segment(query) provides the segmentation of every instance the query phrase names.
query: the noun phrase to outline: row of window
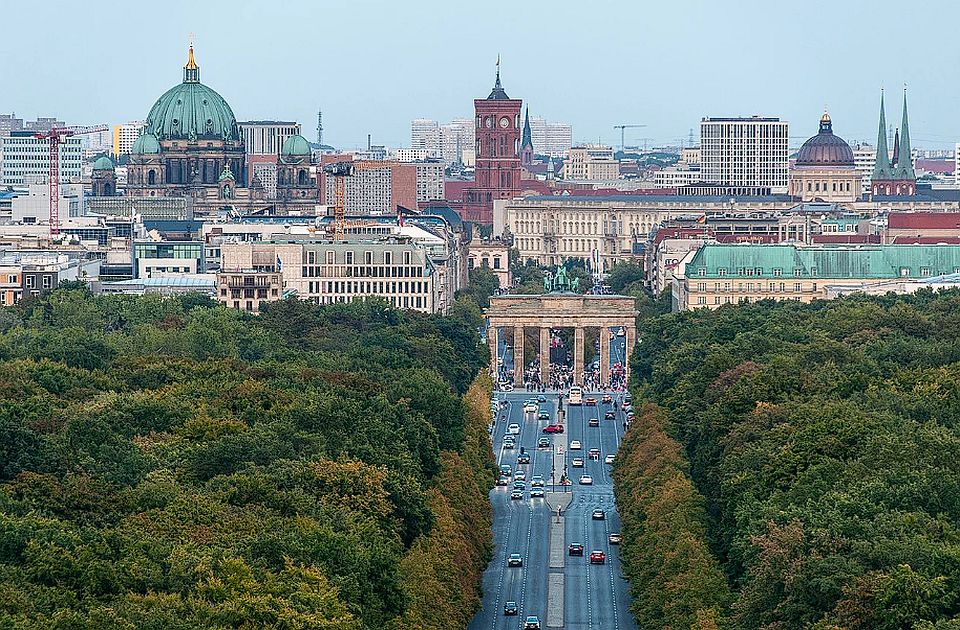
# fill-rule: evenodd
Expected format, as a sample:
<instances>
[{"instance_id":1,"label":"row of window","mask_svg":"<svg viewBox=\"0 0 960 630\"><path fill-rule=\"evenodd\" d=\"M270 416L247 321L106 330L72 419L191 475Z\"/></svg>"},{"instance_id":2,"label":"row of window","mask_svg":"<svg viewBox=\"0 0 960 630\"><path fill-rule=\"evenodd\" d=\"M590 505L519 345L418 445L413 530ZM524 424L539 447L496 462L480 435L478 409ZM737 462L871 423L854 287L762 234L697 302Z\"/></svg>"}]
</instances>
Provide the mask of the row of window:
<instances>
[{"instance_id":1,"label":"row of window","mask_svg":"<svg viewBox=\"0 0 960 630\"><path fill-rule=\"evenodd\" d=\"M733 303L733 298L730 296L715 296L713 300L713 305L729 304ZM736 298L736 303L749 303L752 301L756 301L756 298L752 298L748 296L740 296ZM779 296L771 299L777 299L779 301L787 301L791 300L796 301L801 301L801 297L795 297ZM707 298L701 295L697 300L697 305L704 306L707 304ZM772 298L762 298L765 299L770 299Z\"/></svg>"},{"instance_id":2,"label":"row of window","mask_svg":"<svg viewBox=\"0 0 960 630\"><path fill-rule=\"evenodd\" d=\"M302 277L373 277L377 278L424 277L424 271L423 267L405 266L354 266L350 267L342 265L321 265L317 266L302 266Z\"/></svg>"},{"instance_id":3,"label":"row of window","mask_svg":"<svg viewBox=\"0 0 960 630\"><path fill-rule=\"evenodd\" d=\"M383 281L366 282L352 281L309 281L308 286L308 294L322 293L331 294L351 294L377 295L403 293L430 293L430 287L427 281L393 281L389 282Z\"/></svg>"},{"instance_id":4,"label":"row of window","mask_svg":"<svg viewBox=\"0 0 960 630\"><path fill-rule=\"evenodd\" d=\"M345 262L348 266L360 261L355 260L355 252L351 251L347 251L343 253ZM335 251L325 251L325 264L330 265L335 264L336 260ZM401 264L393 262L393 252L388 251L383 253L383 264L389 265L394 264ZM316 251L307 251L307 264L316 264L318 256ZM364 264L369 265L373 264L373 251L364 251L363 256ZM408 251L404 251L402 258L402 264L406 265L410 265L412 260L412 254Z\"/></svg>"},{"instance_id":5,"label":"row of window","mask_svg":"<svg viewBox=\"0 0 960 630\"><path fill-rule=\"evenodd\" d=\"M764 285L761 281L756 283L751 282L743 283L737 283L736 292L765 292ZM782 282L768 282L766 292L775 293L784 293L788 291L787 286L788 283ZM732 292L732 282L726 282L724 283L713 283L712 292ZM691 292L707 292L707 283L703 282L698 282ZM792 285L792 292L797 293L803 292L802 283L797 282ZM812 283L808 291L816 293L818 289L817 283Z\"/></svg>"}]
</instances>

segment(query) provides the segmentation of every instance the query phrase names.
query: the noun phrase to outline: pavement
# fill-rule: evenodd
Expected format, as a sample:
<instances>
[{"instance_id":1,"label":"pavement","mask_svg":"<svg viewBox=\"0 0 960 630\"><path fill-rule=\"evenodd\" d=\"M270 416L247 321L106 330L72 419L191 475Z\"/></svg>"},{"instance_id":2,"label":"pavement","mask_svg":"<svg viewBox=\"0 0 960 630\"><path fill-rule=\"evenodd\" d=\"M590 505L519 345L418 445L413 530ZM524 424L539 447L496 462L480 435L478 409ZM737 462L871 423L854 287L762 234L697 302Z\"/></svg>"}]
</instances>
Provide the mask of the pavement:
<instances>
[{"instance_id":1,"label":"pavement","mask_svg":"<svg viewBox=\"0 0 960 630\"><path fill-rule=\"evenodd\" d=\"M603 463L605 455L615 453L622 437L623 413L618 403L616 420L604 420L604 413L612 406L599 404L601 392L584 392L584 396L597 398L597 406L568 406L565 397L565 434L549 436L551 448L536 448L546 422L537 420L537 413L524 413L523 401L541 395L522 390L494 395L509 402L501 411L506 417L495 422L492 438L498 464L509 464L515 471L521 469L528 475L522 500L510 500L511 487L495 487L490 494L494 518L494 556L483 577L483 606L469 625L470 630L521 629L525 616L538 615L544 628L633 630L637 627L630 613L629 583L622 577L618 545L608 545L608 533L621 531L613 495L609 466ZM531 476L540 474L546 482L546 498L530 499ZM503 449L503 436L511 422L521 426L514 449ZM553 420L557 417L557 394L543 394L546 401L540 404ZM567 556L567 544L578 541L585 546L585 556ZM506 601L517 601L521 610L519 616L504 616L503 608ZM589 565L589 554L596 549L606 553L606 564ZM522 567L508 568L506 563L509 553L521 553L524 563ZM531 457L530 465L516 465L521 446ZM574 485L563 487L558 482L565 468ZM587 450L598 447L602 452L598 461L588 459ZM578 485L580 474L592 475L594 485ZM584 468L572 468L571 458L583 456ZM604 510L605 519L596 521L590 514L597 508ZM591 428L586 425L590 416L600 418L600 427ZM567 445L576 439L582 443L581 451L570 451ZM558 505L563 516L557 518Z\"/></svg>"}]
</instances>

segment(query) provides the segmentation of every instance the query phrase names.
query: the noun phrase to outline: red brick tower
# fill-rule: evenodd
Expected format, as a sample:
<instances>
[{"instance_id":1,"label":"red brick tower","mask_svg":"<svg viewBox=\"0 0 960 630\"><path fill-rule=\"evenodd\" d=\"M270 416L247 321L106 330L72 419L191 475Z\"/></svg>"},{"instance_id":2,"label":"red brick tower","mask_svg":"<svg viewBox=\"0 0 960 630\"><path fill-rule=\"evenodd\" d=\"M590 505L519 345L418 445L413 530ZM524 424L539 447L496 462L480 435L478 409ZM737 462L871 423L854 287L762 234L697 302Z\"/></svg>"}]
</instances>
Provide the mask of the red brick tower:
<instances>
[{"instance_id":1,"label":"red brick tower","mask_svg":"<svg viewBox=\"0 0 960 630\"><path fill-rule=\"evenodd\" d=\"M509 199L519 195L521 188L521 164L519 155L521 132L520 120L521 100L509 98L501 85L498 60L496 82L488 98L475 100L476 152L475 183L463 191L462 219L488 225L493 223L493 201L497 199Z\"/></svg>"}]
</instances>

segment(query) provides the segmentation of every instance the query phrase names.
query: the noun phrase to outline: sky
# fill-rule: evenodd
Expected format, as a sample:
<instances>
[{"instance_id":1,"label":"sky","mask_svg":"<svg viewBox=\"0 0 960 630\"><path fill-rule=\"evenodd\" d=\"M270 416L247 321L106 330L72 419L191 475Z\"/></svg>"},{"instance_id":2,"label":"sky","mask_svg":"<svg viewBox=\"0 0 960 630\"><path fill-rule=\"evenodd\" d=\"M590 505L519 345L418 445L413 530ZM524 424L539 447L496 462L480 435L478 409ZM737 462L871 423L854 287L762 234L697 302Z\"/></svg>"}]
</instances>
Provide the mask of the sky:
<instances>
[{"instance_id":1,"label":"sky","mask_svg":"<svg viewBox=\"0 0 960 630\"><path fill-rule=\"evenodd\" d=\"M316 110L323 109L324 142L346 148L365 146L368 133L376 145L410 146L410 120L423 117L442 121L473 116L473 99L486 97L492 87L498 54L504 89L530 107L531 115L572 124L575 141L620 145L616 123L645 124L626 131L626 143L652 146L685 142L703 116L773 115L789 121L792 146L815 134L825 105L834 120L834 132L849 141L876 141L880 89L886 88L888 122L899 125L903 85L908 87L911 134L916 147L945 148L960 140L960 77L955 32L960 19L960 3L955 1L823 0L625 0L621 1L441 0L165 0L158 2L3 0L4 35L0 40L0 112L31 118L54 115L71 124L117 123L144 118L157 97L180 81L191 32L203 82L221 93L240 119L298 120L308 140L316 140Z\"/></svg>"}]
</instances>

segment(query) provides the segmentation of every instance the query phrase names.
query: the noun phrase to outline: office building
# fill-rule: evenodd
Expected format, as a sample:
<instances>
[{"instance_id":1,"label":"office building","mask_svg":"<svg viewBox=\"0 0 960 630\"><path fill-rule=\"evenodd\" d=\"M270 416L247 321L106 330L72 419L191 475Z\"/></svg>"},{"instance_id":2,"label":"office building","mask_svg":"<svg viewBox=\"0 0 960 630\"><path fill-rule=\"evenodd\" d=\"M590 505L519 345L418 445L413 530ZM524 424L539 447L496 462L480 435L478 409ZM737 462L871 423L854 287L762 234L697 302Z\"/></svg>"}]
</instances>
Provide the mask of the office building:
<instances>
[{"instance_id":1,"label":"office building","mask_svg":"<svg viewBox=\"0 0 960 630\"><path fill-rule=\"evenodd\" d=\"M138 241L133 242L133 259L135 278L148 278L179 274L196 274L204 272L204 250L202 242L194 241Z\"/></svg>"},{"instance_id":2,"label":"office building","mask_svg":"<svg viewBox=\"0 0 960 630\"><path fill-rule=\"evenodd\" d=\"M112 153L116 156L127 155L130 153L134 143L142 132L146 124L143 120L124 123L119 125L112 126Z\"/></svg>"},{"instance_id":3,"label":"office building","mask_svg":"<svg viewBox=\"0 0 960 630\"><path fill-rule=\"evenodd\" d=\"M395 157L399 162L414 162L427 160L429 158L434 158L430 151L424 148L397 148Z\"/></svg>"},{"instance_id":4,"label":"office building","mask_svg":"<svg viewBox=\"0 0 960 630\"><path fill-rule=\"evenodd\" d=\"M425 160L413 162L416 169L416 199L420 208L428 202L440 200L444 200L444 166L439 160Z\"/></svg>"},{"instance_id":5,"label":"office building","mask_svg":"<svg viewBox=\"0 0 960 630\"><path fill-rule=\"evenodd\" d=\"M654 172L654 188L663 189L674 189L695 184L701 181L702 175L699 166L679 165L664 168Z\"/></svg>"},{"instance_id":6,"label":"office building","mask_svg":"<svg viewBox=\"0 0 960 630\"><path fill-rule=\"evenodd\" d=\"M246 121L244 122L237 122L247 155L252 156L271 156L275 158L279 156L284 143L290 136L300 135L300 124L295 122L273 121Z\"/></svg>"},{"instance_id":7,"label":"office building","mask_svg":"<svg viewBox=\"0 0 960 630\"><path fill-rule=\"evenodd\" d=\"M556 158L565 157L573 144L572 126L566 123L554 122L548 122L544 118L535 116L529 119L531 134L531 138L535 154Z\"/></svg>"},{"instance_id":8,"label":"office building","mask_svg":"<svg viewBox=\"0 0 960 630\"><path fill-rule=\"evenodd\" d=\"M765 299L807 301L827 298L829 286L833 295L845 292L855 292L872 283L923 279L960 273L960 245L869 245L803 246L792 244L760 245L706 244L686 255L673 277L673 308L680 311L757 301Z\"/></svg>"},{"instance_id":9,"label":"office building","mask_svg":"<svg viewBox=\"0 0 960 630\"><path fill-rule=\"evenodd\" d=\"M861 195L866 195L870 193L871 189L872 176L876 160L876 146L865 143L858 143L853 148L855 169L860 179L860 189Z\"/></svg>"},{"instance_id":10,"label":"office building","mask_svg":"<svg viewBox=\"0 0 960 630\"><path fill-rule=\"evenodd\" d=\"M700 163L703 181L724 185L739 187L769 188L773 194L785 194L788 189L788 146L789 138L788 123L779 119L755 116L747 118L703 118L701 122Z\"/></svg>"},{"instance_id":11,"label":"office building","mask_svg":"<svg viewBox=\"0 0 960 630\"><path fill-rule=\"evenodd\" d=\"M440 157L441 152L440 129L437 121L428 119L416 119L411 122L411 149L424 151L426 157Z\"/></svg>"},{"instance_id":12,"label":"office building","mask_svg":"<svg viewBox=\"0 0 960 630\"><path fill-rule=\"evenodd\" d=\"M619 165L610 146L589 144L570 148L568 158L563 165L563 176L565 180L582 181L611 181L619 178Z\"/></svg>"},{"instance_id":13,"label":"office building","mask_svg":"<svg viewBox=\"0 0 960 630\"><path fill-rule=\"evenodd\" d=\"M369 167L355 171L353 175L345 178L345 210L348 214L365 215L397 215L397 205L410 209L416 209L418 200L418 186L417 181L418 167L416 163L405 163L389 160L380 160L382 167ZM334 198L334 178L323 176L326 203L331 203ZM348 159L353 156L337 156Z\"/></svg>"},{"instance_id":14,"label":"office building","mask_svg":"<svg viewBox=\"0 0 960 630\"><path fill-rule=\"evenodd\" d=\"M440 158L444 164L464 164L464 152L473 149L475 144L475 133L473 121L469 119L456 119L448 123L440 126Z\"/></svg>"},{"instance_id":15,"label":"office building","mask_svg":"<svg viewBox=\"0 0 960 630\"><path fill-rule=\"evenodd\" d=\"M0 150L2 175L0 182L3 186L22 186L41 177L45 182L49 175L49 140L35 138L33 132L15 131L9 136L0 138ZM60 144L60 182L79 181L83 163L80 137L64 137Z\"/></svg>"}]
</instances>

